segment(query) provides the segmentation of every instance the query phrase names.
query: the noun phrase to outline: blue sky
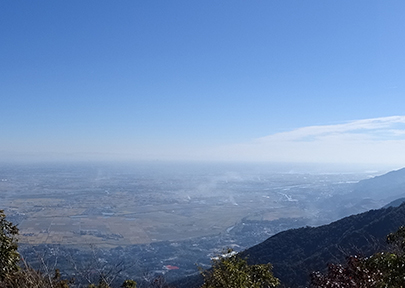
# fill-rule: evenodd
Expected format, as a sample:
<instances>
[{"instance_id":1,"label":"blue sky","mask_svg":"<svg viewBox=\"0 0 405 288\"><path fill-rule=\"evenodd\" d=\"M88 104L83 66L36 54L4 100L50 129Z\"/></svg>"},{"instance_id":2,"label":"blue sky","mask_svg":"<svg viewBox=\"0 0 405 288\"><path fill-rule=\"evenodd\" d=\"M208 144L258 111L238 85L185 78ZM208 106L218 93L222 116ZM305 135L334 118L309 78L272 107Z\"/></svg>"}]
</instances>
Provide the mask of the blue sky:
<instances>
[{"instance_id":1,"label":"blue sky","mask_svg":"<svg viewBox=\"0 0 405 288\"><path fill-rule=\"evenodd\" d=\"M162 1L0 1L0 157L6 160L31 159L108 159L278 161L405 164L405 156L399 155L405 144L402 133L405 129L401 115L405 115L405 17L405 1L297 1ZM284 135L299 135L304 138L290 137L287 144ZM371 123L375 126L363 128L362 123ZM330 135L313 133L314 129Z\"/></svg>"}]
</instances>

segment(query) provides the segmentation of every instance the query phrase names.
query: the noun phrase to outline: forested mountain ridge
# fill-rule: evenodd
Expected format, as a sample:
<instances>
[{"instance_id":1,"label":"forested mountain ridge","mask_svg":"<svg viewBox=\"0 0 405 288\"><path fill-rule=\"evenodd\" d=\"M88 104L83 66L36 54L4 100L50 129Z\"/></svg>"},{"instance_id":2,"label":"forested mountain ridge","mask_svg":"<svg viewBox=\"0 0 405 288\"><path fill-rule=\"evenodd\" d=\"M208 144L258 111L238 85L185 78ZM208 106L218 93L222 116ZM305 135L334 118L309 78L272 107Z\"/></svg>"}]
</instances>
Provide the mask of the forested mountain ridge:
<instances>
[{"instance_id":1,"label":"forested mountain ridge","mask_svg":"<svg viewBox=\"0 0 405 288\"><path fill-rule=\"evenodd\" d=\"M288 230L274 235L263 242L244 251L240 255L247 258L250 264L257 264L272 263L274 276L280 279L280 282L290 287L303 287L309 283L309 276L311 272L326 269L328 263L343 263L348 255L357 255L368 256L386 248L386 235L397 230L400 226L405 224L405 203L397 207L392 207L373 210L341 219L330 224L317 227L307 227ZM199 275L180 280L174 284L178 287L199 287L203 281Z\"/></svg>"},{"instance_id":2,"label":"forested mountain ridge","mask_svg":"<svg viewBox=\"0 0 405 288\"><path fill-rule=\"evenodd\" d=\"M405 224L405 204L400 205L401 201L399 199L392 205L388 205L383 208L346 217L326 225L315 227L307 227L289 230L281 232L239 254L243 257L247 257L250 264L272 263L274 275L280 279L281 283L293 287L308 285L310 273L317 270L325 270L328 263L343 263L348 255L357 255L368 256L386 248L385 236L395 231L401 226ZM348 194L355 198L364 198L389 199L393 200L405 196L405 168L382 175L363 180L356 184L354 191ZM198 284L202 283L202 279L196 276L176 282L177 287L198 287Z\"/></svg>"},{"instance_id":3,"label":"forested mountain ridge","mask_svg":"<svg viewBox=\"0 0 405 288\"><path fill-rule=\"evenodd\" d=\"M373 210L360 214L347 217L327 225L314 228L310 227L288 230L275 235L263 242L243 252L242 256L248 256L249 261L253 263L265 263L269 262L273 264L275 276L279 278L281 282L291 286L296 286L305 285L309 280L309 275L312 271L325 269L327 264L333 262L337 263L343 262L348 255L359 254L367 256L384 249L386 245L385 240L385 236L390 233L396 231L399 227L405 223L405 204L398 207L383 208L378 210Z\"/></svg>"}]
</instances>

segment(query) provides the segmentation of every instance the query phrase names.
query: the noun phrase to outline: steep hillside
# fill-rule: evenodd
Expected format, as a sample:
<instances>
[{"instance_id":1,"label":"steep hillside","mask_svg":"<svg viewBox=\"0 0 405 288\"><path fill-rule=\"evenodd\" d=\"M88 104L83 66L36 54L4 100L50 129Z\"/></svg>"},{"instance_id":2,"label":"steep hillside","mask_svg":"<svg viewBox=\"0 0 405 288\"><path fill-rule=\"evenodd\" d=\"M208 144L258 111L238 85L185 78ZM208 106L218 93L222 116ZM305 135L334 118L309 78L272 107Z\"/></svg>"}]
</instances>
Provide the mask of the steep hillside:
<instances>
[{"instance_id":1,"label":"steep hillside","mask_svg":"<svg viewBox=\"0 0 405 288\"><path fill-rule=\"evenodd\" d=\"M343 262L346 256L353 254L369 255L385 248L385 236L390 233L395 231L398 227L405 224L405 204L398 207L392 207L385 209L373 210L360 214L347 217L327 225L314 228L308 227L284 231L245 251L243 255L249 257L249 261L253 263L265 263L269 262L273 264L275 277L280 278L281 282L293 286L305 285L309 279L308 277L309 273L315 270L324 270L328 262Z\"/></svg>"},{"instance_id":2,"label":"steep hillside","mask_svg":"<svg viewBox=\"0 0 405 288\"><path fill-rule=\"evenodd\" d=\"M310 227L288 230L277 234L241 253L241 257L248 257L248 261L252 264L267 263L273 264L274 275L280 279L282 283L292 287L305 286L309 280L309 275L312 271L325 269L327 264L343 262L348 255L357 254L367 256L384 249L386 245L385 240L386 235L397 230L400 226L405 224L405 204L398 207L392 207L373 210L360 214L347 217L327 225L316 227ZM201 277L196 276L183 279L175 283L176 287L199 287L202 282Z\"/></svg>"},{"instance_id":3,"label":"steep hillside","mask_svg":"<svg viewBox=\"0 0 405 288\"><path fill-rule=\"evenodd\" d=\"M354 211L364 210L363 206L372 206L376 203L385 203L397 199L392 204L378 210L373 210L344 218L330 224L314 228L308 227L284 231L269 238L265 241L243 252L241 256L248 257L250 264L272 263L274 267L274 273L283 283L293 287L302 286L308 283L310 273L315 270L324 270L329 262L343 262L346 256L353 254L359 254L367 256L385 248L385 239L386 235L397 230L401 225L405 225L405 204L401 205L401 197L405 196L405 168L382 175L361 181L355 185L354 191L343 197L348 208ZM196 276L176 282L177 287L199 287L202 280ZM366 201L375 201L372 203L363 204Z\"/></svg>"}]
</instances>

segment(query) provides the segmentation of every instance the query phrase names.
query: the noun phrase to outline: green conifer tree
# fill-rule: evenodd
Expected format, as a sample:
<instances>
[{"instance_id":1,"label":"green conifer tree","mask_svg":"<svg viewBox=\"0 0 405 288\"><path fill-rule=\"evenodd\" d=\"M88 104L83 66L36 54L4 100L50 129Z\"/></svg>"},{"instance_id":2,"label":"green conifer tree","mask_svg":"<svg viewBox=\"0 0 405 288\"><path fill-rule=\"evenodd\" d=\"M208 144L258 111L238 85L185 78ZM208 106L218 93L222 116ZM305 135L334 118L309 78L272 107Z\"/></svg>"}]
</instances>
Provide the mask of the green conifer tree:
<instances>
[{"instance_id":1,"label":"green conifer tree","mask_svg":"<svg viewBox=\"0 0 405 288\"><path fill-rule=\"evenodd\" d=\"M18 230L17 226L6 220L6 216L3 210L0 210L0 280L2 281L7 278L10 274L19 270L19 266L20 256L17 250L18 246L17 240Z\"/></svg>"}]
</instances>

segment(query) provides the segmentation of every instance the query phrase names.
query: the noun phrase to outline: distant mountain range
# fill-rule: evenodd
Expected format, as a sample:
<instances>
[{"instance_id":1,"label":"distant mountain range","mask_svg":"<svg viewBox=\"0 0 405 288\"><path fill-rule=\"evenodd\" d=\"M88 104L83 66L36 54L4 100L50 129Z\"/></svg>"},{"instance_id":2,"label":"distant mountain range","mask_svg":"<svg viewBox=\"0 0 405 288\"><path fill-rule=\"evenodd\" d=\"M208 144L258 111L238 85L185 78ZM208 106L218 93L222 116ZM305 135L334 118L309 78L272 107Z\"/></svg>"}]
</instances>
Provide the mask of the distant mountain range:
<instances>
[{"instance_id":1,"label":"distant mountain range","mask_svg":"<svg viewBox=\"0 0 405 288\"><path fill-rule=\"evenodd\" d=\"M405 196L405 168L399 170L393 171L383 175L374 177L370 179L363 180L359 182L355 185L355 189L353 195L364 198L369 198L377 200L382 200L392 201Z\"/></svg>"},{"instance_id":2,"label":"distant mountain range","mask_svg":"<svg viewBox=\"0 0 405 288\"><path fill-rule=\"evenodd\" d=\"M343 218L330 224L318 227L307 227L289 230L276 234L263 242L240 253L242 257L247 257L249 262L253 264L260 263L272 263L274 275L280 279L282 283L290 287L301 287L307 285L309 280L309 274L314 271L326 269L328 263L342 263L347 256L355 254L367 256L386 248L385 235L397 230L400 226L405 225L405 204L401 204L403 199L399 199L382 208ZM394 199L405 195L405 168L384 175L361 181L357 184L353 194L363 198ZM176 281L175 285L180 288L185 287L199 287L202 282L200 275Z\"/></svg>"}]
</instances>

